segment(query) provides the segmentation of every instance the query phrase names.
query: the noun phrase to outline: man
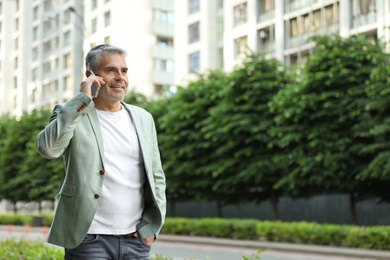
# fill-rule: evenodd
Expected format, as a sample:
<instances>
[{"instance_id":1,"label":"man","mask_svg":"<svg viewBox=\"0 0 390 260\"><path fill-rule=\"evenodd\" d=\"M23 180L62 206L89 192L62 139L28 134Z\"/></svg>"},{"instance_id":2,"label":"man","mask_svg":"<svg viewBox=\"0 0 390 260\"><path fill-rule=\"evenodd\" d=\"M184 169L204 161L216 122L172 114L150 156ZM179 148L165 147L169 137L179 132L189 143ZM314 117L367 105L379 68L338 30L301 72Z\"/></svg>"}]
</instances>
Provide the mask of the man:
<instances>
[{"instance_id":1,"label":"man","mask_svg":"<svg viewBox=\"0 0 390 260\"><path fill-rule=\"evenodd\" d=\"M126 104L122 101L128 88L128 70L125 59L126 53L123 49L105 44L92 48L86 56L86 79L81 83L80 92L64 104L56 106L47 126L37 135L37 149L42 156L49 159L57 158L63 154L66 172L59 196L58 205L48 237L48 242L65 248L65 259L95 259L149 259L150 249L164 222L166 209L165 186L165 177L162 168L153 118L149 113L138 107ZM91 88L94 83L99 93L92 93Z\"/></svg>"}]
</instances>

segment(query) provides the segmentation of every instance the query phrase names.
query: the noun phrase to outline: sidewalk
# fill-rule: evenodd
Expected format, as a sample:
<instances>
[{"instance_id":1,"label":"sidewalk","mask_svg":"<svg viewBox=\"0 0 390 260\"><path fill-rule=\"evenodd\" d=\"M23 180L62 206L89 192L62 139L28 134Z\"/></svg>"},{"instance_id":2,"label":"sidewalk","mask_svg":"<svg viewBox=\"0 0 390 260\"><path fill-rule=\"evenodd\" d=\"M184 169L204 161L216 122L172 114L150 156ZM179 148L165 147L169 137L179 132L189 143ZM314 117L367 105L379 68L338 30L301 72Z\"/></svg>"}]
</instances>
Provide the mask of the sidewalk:
<instances>
[{"instance_id":1,"label":"sidewalk","mask_svg":"<svg viewBox=\"0 0 390 260\"><path fill-rule=\"evenodd\" d=\"M320 254L326 256L330 256L353 257L357 259L384 260L390 260L390 251L347 248L325 246L272 242L265 242L250 240L242 240L218 238L172 235L159 234L158 240L164 242L193 244L202 245L210 245L224 247L231 247L258 250L262 249L264 250L288 252L295 252L311 254ZM0 225L0 234L6 234L12 237L23 237L27 238L31 236L42 238L46 236L48 230L44 227L9 226L4 225Z\"/></svg>"}]
</instances>

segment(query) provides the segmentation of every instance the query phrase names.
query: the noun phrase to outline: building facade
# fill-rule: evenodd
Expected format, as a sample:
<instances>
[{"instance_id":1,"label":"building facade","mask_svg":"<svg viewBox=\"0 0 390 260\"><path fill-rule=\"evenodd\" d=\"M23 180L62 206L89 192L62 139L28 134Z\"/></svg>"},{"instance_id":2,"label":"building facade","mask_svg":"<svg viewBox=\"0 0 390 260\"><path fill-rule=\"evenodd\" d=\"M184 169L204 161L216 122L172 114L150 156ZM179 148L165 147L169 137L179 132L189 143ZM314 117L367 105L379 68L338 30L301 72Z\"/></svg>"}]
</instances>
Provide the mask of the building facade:
<instances>
[{"instance_id":1,"label":"building facade","mask_svg":"<svg viewBox=\"0 0 390 260\"><path fill-rule=\"evenodd\" d=\"M163 90L165 86L171 86L173 82L173 20L173 0L122 1L118 0L33 0L29 1L17 0L0 0L0 115L7 115L19 117L25 112L38 108L52 109L55 103L65 102L78 92L81 81L85 78L85 70L84 59L86 52L94 45L108 43L124 48L128 53L127 61L129 68L129 86L150 97Z\"/></svg>"},{"instance_id":2,"label":"building facade","mask_svg":"<svg viewBox=\"0 0 390 260\"><path fill-rule=\"evenodd\" d=\"M390 1L382 0L157 0L132 1L110 0L33 0L29 1L15 0L0 0L0 115L22 116L23 111L30 111L36 108L52 108L55 103L65 102L79 90L79 84L85 77L84 56L89 49L97 44L108 43L122 47L128 52L127 62L129 67L129 87L150 97L168 90L170 86L185 85L199 73L214 69L231 71L240 59L247 48L266 53L268 57L277 59L289 66L300 64L313 52L313 44L307 41L311 36L336 33L346 37L362 34L372 40L390 41Z\"/></svg>"},{"instance_id":3,"label":"building facade","mask_svg":"<svg viewBox=\"0 0 390 260\"><path fill-rule=\"evenodd\" d=\"M302 63L313 51L313 44L307 41L312 36L336 33L344 37L349 37L361 34L372 40L380 40L387 43L390 41L390 1L382 0L223 0L177 0L175 4L175 13L181 23L175 26L175 84L180 85L192 78L192 71L201 72L207 69L222 69L229 72L240 60L241 54L248 48L254 51L260 51L265 53L271 58L275 58L289 66ZM211 39L214 35L218 39ZM209 44L211 40L215 44Z\"/></svg>"},{"instance_id":4,"label":"building facade","mask_svg":"<svg viewBox=\"0 0 390 260\"><path fill-rule=\"evenodd\" d=\"M150 97L162 90L164 86L169 86L173 84L173 72L174 68L173 57L173 25L174 21L173 8L173 0L155 0L133 1L109 0L89 0L85 2L84 20L88 33L88 37L84 42L84 50L85 54L89 50L91 46L104 43L109 43L124 48L127 52L127 64L129 68L129 87Z\"/></svg>"}]
</instances>

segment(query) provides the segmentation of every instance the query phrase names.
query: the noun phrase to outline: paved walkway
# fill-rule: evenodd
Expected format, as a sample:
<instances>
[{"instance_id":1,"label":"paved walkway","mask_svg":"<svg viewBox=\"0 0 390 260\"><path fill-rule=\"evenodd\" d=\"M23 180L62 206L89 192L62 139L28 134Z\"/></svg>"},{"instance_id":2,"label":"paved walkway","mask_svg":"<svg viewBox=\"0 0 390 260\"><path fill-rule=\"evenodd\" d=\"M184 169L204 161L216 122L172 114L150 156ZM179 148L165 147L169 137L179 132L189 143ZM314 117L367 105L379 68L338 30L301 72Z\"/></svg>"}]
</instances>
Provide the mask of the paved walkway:
<instances>
[{"instance_id":1,"label":"paved walkway","mask_svg":"<svg viewBox=\"0 0 390 260\"><path fill-rule=\"evenodd\" d=\"M390 259L390 251L376 250L370 250L347 248L324 246L310 245L287 243L265 242L250 240L241 240L217 238L205 237L198 237L174 235L167 235L161 234L158 239L162 241L184 243L195 244L202 245L200 244L208 245L221 246L250 249L259 250L259 249L288 252L296 252L312 254L318 254L338 256L353 257L357 259L365 259L388 260ZM10 226L4 225L0 225L0 239L12 238L39 239L45 239L48 231L47 227Z\"/></svg>"}]
</instances>

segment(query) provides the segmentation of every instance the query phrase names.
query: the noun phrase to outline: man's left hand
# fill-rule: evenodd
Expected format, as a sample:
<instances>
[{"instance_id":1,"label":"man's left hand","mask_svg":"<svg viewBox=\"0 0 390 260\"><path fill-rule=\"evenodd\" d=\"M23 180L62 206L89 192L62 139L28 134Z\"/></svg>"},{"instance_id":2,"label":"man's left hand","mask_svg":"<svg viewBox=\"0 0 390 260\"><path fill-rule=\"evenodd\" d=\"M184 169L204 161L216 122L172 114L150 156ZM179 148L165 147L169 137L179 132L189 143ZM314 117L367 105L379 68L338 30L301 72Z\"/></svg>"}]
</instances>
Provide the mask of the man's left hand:
<instances>
[{"instance_id":1,"label":"man's left hand","mask_svg":"<svg viewBox=\"0 0 390 260\"><path fill-rule=\"evenodd\" d=\"M146 245L151 246L152 246L152 243L153 245L155 239L155 235L154 234L148 237L143 239L143 241ZM139 237L138 232L137 234L136 232L135 237Z\"/></svg>"}]
</instances>

